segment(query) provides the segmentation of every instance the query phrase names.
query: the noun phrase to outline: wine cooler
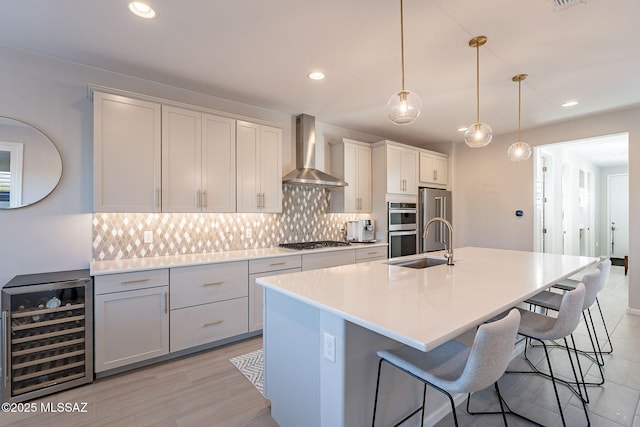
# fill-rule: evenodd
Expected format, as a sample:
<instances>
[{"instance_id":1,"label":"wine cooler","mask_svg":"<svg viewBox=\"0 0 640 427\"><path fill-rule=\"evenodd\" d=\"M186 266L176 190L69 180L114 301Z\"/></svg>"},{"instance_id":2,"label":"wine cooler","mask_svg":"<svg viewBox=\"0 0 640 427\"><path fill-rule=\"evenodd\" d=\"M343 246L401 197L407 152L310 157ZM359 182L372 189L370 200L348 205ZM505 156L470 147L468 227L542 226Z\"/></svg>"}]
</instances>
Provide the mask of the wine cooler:
<instances>
[{"instance_id":1,"label":"wine cooler","mask_svg":"<svg viewBox=\"0 0 640 427\"><path fill-rule=\"evenodd\" d=\"M1 346L2 368L1 402L21 402L93 381L93 295L92 280L88 270L67 271L16 276L2 288L2 342Z\"/></svg>"}]
</instances>

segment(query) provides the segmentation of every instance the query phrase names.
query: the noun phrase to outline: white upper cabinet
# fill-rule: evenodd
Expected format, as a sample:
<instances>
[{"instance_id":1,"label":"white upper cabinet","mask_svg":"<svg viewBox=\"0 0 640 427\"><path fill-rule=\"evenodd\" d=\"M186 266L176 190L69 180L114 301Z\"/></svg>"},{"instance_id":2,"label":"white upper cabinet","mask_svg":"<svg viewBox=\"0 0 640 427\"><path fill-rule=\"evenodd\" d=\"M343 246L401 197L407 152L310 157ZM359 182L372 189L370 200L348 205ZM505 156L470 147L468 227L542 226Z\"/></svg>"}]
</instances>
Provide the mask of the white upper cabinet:
<instances>
[{"instance_id":1,"label":"white upper cabinet","mask_svg":"<svg viewBox=\"0 0 640 427\"><path fill-rule=\"evenodd\" d=\"M192 212L200 210L201 187L201 113L184 109L166 106L162 106L162 212Z\"/></svg>"},{"instance_id":2,"label":"white upper cabinet","mask_svg":"<svg viewBox=\"0 0 640 427\"><path fill-rule=\"evenodd\" d=\"M371 145L347 139L330 142L331 150L331 174L348 182L348 187L332 189L331 202L331 211L346 213L371 213Z\"/></svg>"},{"instance_id":3,"label":"white upper cabinet","mask_svg":"<svg viewBox=\"0 0 640 427\"><path fill-rule=\"evenodd\" d=\"M161 160L161 108L160 104L105 93L93 92L94 110L94 212L160 212Z\"/></svg>"},{"instance_id":4,"label":"white upper cabinet","mask_svg":"<svg viewBox=\"0 0 640 427\"><path fill-rule=\"evenodd\" d=\"M282 130L278 128L237 120L237 212L282 212L282 168L281 164Z\"/></svg>"},{"instance_id":5,"label":"white upper cabinet","mask_svg":"<svg viewBox=\"0 0 640 427\"><path fill-rule=\"evenodd\" d=\"M386 144L387 185L387 193L392 193L408 195L418 195L418 181L417 177L418 163L418 152L417 150L390 144Z\"/></svg>"},{"instance_id":6,"label":"white upper cabinet","mask_svg":"<svg viewBox=\"0 0 640 427\"><path fill-rule=\"evenodd\" d=\"M162 105L162 212L235 212L235 120L186 109Z\"/></svg>"},{"instance_id":7,"label":"white upper cabinet","mask_svg":"<svg viewBox=\"0 0 640 427\"><path fill-rule=\"evenodd\" d=\"M433 153L420 152L420 184L425 185L446 188L448 181L448 157L445 155L441 155Z\"/></svg>"}]
</instances>

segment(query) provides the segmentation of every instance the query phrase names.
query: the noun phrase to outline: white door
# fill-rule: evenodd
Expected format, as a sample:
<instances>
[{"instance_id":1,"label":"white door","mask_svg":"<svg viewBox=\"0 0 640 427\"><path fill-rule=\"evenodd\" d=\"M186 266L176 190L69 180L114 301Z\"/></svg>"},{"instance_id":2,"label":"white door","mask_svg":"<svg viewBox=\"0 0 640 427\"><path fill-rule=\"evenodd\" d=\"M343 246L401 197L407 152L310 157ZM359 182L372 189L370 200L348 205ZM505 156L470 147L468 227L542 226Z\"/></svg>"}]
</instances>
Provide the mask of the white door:
<instances>
[{"instance_id":1,"label":"white door","mask_svg":"<svg viewBox=\"0 0 640 427\"><path fill-rule=\"evenodd\" d=\"M629 189L628 174L620 174L618 175L610 175L608 178L608 215L609 221L608 225L609 229L608 235L609 253L611 258L623 258L628 255L629 239Z\"/></svg>"}]
</instances>

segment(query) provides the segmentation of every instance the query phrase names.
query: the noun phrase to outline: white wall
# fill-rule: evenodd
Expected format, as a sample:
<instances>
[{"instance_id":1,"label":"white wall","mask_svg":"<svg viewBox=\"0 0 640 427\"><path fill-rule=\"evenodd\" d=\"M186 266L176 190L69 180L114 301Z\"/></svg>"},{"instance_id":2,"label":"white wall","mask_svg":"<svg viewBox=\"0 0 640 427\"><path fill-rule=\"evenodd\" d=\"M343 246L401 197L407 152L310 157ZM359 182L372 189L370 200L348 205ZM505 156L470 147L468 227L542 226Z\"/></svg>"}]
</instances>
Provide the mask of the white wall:
<instances>
[{"instance_id":1,"label":"white wall","mask_svg":"<svg viewBox=\"0 0 640 427\"><path fill-rule=\"evenodd\" d=\"M454 194L454 219L457 225L457 246L480 246L524 250L533 250L533 162L515 163L509 161L506 155L507 148L516 139L514 134L496 136L489 146L479 149L468 148L462 141L454 143L452 154L455 167ZM640 107L616 112L594 115L580 119L523 131L522 139L532 145L541 145L625 132L629 132L629 182L640 182ZM640 223L631 220L629 234L630 238L629 307L640 314L640 274L634 274L634 259L640 259ZM640 214L640 186L630 185L630 218L637 218ZM514 216L515 209L524 209L525 215L519 219Z\"/></svg>"}]
</instances>

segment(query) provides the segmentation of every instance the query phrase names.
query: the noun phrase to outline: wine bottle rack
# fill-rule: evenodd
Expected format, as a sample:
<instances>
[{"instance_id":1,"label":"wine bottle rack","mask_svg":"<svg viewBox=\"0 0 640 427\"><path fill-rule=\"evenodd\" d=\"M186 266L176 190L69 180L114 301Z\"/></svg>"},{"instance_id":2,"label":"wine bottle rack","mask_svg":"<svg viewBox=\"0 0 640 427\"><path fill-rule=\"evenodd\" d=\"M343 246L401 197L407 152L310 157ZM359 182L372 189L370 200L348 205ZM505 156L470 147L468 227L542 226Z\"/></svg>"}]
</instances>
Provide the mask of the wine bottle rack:
<instances>
[{"instance_id":1,"label":"wine bottle rack","mask_svg":"<svg viewBox=\"0 0 640 427\"><path fill-rule=\"evenodd\" d=\"M21 401L92 381L93 377L92 327L92 293L90 276L86 273L79 279L29 285L5 286L2 293L3 321L3 376L2 401Z\"/></svg>"}]
</instances>

